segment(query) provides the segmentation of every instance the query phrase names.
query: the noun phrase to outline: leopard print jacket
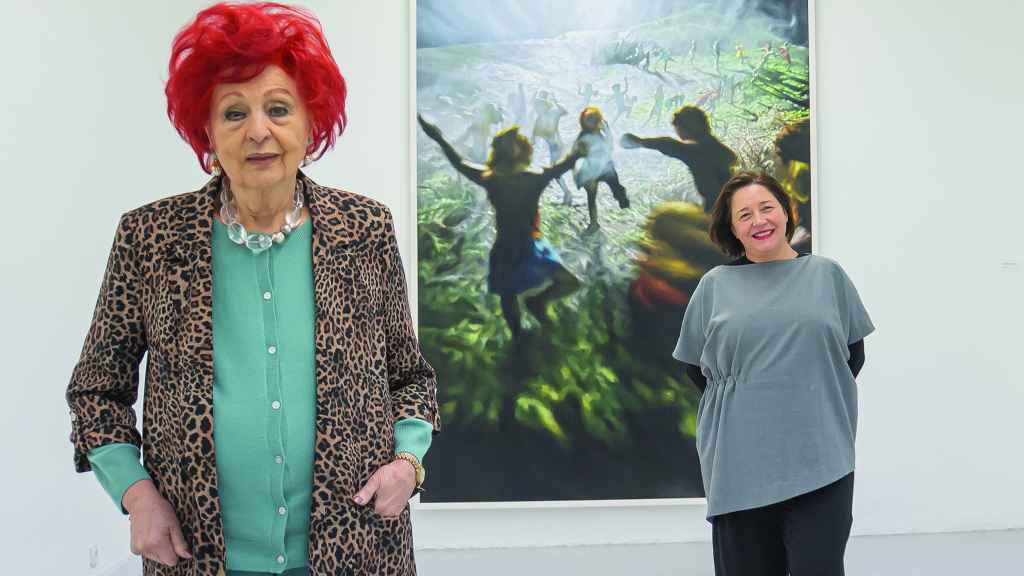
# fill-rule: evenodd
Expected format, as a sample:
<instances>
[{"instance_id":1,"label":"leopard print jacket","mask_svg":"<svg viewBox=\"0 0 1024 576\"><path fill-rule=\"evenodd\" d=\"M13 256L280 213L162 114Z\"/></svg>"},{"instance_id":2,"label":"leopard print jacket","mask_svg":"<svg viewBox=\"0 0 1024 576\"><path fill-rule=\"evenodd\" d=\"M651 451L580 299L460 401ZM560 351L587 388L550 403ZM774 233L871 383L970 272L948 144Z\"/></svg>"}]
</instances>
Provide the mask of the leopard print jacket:
<instances>
[{"instance_id":1,"label":"leopard print jacket","mask_svg":"<svg viewBox=\"0 0 1024 576\"><path fill-rule=\"evenodd\" d=\"M225 573L225 556L213 438L213 367L211 234L221 178L215 177L201 190L164 199L124 214L119 223L90 328L66 394L71 412L76 471L89 471L88 452L107 443L131 443L142 447L144 465L159 490L175 510L194 558L170 567L144 560L145 576L214 576ZM393 423L406 417L430 421L439 432L435 373L420 352L410 314L403 271L390 212L383 204L355 194L317 185L302 174L313 227L312 242L315 295L316 432L309 543L310 570L313 575L415 575L409 507L398 518L384 518L352 502L352 497L376 470L394 457ZM133 405L137 399L142 355L146 356L142 436L138 433Z\"/></svg>"}]
</instances>

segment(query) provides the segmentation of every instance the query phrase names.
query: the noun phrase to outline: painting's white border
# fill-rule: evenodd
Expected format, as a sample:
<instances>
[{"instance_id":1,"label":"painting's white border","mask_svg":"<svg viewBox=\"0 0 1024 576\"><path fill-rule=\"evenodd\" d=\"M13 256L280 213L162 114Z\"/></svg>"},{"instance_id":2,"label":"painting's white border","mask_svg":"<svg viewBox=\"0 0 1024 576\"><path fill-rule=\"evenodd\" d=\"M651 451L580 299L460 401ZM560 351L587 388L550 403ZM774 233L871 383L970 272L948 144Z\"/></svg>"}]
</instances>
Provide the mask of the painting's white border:
<instances>
[{"instance_id":1,"label":"painting's white border","mask_svg":"<svg viewBox=\"0 0 1024 576\"><path fill-rule=\"evenodd\" d=\"M419 519L415 531L416 548L455 548L541 546L585 544L641 543L705 541L711 536L705 517L706 498L635 499L609 500L502 502L424 503L417 498L413 503L413 514ZM413 273L408 281L412 312L415 319L418 312L417 251L417 133L419 129L416 117L417 92L416 23L416 0L407 0L409 8L409 142L410 190L409 207L413 227L408 255ZM816 88L815 57L815 0L808 0L808 40L811 110L812 223L817 227L818 219ZM602 526L608 533L602 536L594 531L594 514L572 517L564 513L570 509L603 513ZM666 522L658 522L649 517L638 525L624 520L640 513L655 511L670 513ZM438 524L449 525L458 535L453 546L449 529L439 530L448 537L439 538L434 529ZM485 524L492 530L478 530L477 516L495 516L496 523ZM812 251L817 252L818 245L815 234L812 238ZM520 525L525 519L529 528Z\"/></svg>"},{"instance_id":2,"label":"painting's white border","mask_svg":"<svg viewBox=\"0 0 1024 576\"><path fill-rule=\"evenodd\" d=\"M411 265L412 274L407 280L407 287L414 324L418 326L418 192L417 169L417 133L419 129L417 118L417 99L416 14L417 0L407 0L409 18L407 23L408 31L408 74L409 90L407 95L408 101L408 156L407 163L410 173L409 198L408 208L411 219L410 247L407 258Z\"/></svg>"},{"instance_id":3,"label":"painting's white border","mask_svg":"<svg viewBox=\"0 0 1024 576\"><path fill-rule=\"evenodd\" d=\"M818 176L820 163L818 161L817 136L818 125L817 118L817 102L816 61L817 47L815 29L816 29L815 0L808 0L808 51L809 57L808 64L809 68L811 133L810 144L811 170L811 210L812 226L815 230L819 229L819 197ZM820 253L820 245L818 239L818 234L812 234L811 241L811 251L815 254Z\"/></svg>"}]
</instances>

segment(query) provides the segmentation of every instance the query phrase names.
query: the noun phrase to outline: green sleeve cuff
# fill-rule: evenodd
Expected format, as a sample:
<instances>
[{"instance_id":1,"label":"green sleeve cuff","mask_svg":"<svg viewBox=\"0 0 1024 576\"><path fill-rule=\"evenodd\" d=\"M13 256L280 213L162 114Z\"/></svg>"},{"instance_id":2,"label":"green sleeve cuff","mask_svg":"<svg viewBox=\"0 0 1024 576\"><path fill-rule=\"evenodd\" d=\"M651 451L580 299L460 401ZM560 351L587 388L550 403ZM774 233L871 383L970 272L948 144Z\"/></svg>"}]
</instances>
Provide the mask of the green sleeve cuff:
<instances>
[{"instance_id":1,"label":"green sleeve cuff","mask_svg":"<svg viewBox=\"0 0 1024 576\"><path fill-rule=\"evenodd\" d=\"M101 446L90 451L87 456L99 483L122 512L127 514L122 505L122 499L127 489L140 480L151 478L140 462L140 453L137 447L131 444L123 443L116 443Z\"/></svg>"},{"instance_id":2,"label":"green sleeve cuff","mask_svg":"<svg viewBox=\"0 0 1024 576\"><path fill-rule=\"evenodd\" d=\"M428 422L415 418L405 418L396 423L394 428L396 453L406 452L414 455L421 463L431 444L433 432L433 426Z\"/></svg>"}]
</instances>

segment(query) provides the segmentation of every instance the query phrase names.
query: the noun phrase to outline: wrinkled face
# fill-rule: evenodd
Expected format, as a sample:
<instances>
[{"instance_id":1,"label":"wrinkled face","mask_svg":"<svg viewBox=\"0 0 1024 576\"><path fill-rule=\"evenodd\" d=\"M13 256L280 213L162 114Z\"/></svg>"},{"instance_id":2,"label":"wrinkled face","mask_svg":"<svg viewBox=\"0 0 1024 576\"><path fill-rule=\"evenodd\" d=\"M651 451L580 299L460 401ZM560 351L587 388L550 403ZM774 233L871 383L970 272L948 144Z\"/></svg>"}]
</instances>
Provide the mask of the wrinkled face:
<instances>
[{"instance_id":1,"label":"wrinkled face","mask_svg":"<svg viewBox=\"0 0 1024 576\"><path fill-rule=\"evenodd\" d=\"M743 246L748 257L769 256L777 255L789 245L786 236L786 228L788 217L785 210L769 189L759 184L751 184L736 191L733 195L730 203L731 225L733 233Z\"/></svg>"},{"instance_id":2,"label":"wrinkled face","mask_svg":"<svg viewBox=\"0 0 1024 576\"><path fill-rule=\"evenodd\" d=\"M235 84L221 84L215 87L211 101L211 115L208 131L214 151L223 170L235 186L250 188L267 188L294 180L298 169L306 154L307 144L310 135L306 109L291 78L278 66L268 66L261 74L247 82Z\"/></svg>"}]
</instances>

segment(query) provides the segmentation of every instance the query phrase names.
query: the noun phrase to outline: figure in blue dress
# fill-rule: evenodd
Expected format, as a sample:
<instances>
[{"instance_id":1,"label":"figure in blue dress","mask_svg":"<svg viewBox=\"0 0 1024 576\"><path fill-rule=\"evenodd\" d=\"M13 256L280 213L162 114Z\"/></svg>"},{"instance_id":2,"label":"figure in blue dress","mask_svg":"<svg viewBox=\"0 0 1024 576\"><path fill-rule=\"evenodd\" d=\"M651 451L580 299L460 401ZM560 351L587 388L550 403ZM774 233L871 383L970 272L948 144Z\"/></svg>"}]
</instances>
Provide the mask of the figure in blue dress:
<instances>
[{"instance_id":1,"label":"figure in blue dress","mask_svg":"<svg viewBox=\"0 0 1024 576\"><path fill-rule=\"evenodd\" d=\"M552 245L544 239L540 227L539 199L549 183L569 170L581 155L576 147L564 158L540 171L530 169L533 147L516 125L503 130L494 137L486 166L465 161L445 138L439 128L420 117L419 121L425 134L439 145L447 159L460 174L485 189L495 213L497 235L490 252L488 290L500 297L503 316L514 338L518 340L523 334L519 296L525 293L524 303L527 309L543 326L551 323L547 308L553 300L570 295L580 287L579 279L567 269Z\"/></svg>"}]
</instances>

